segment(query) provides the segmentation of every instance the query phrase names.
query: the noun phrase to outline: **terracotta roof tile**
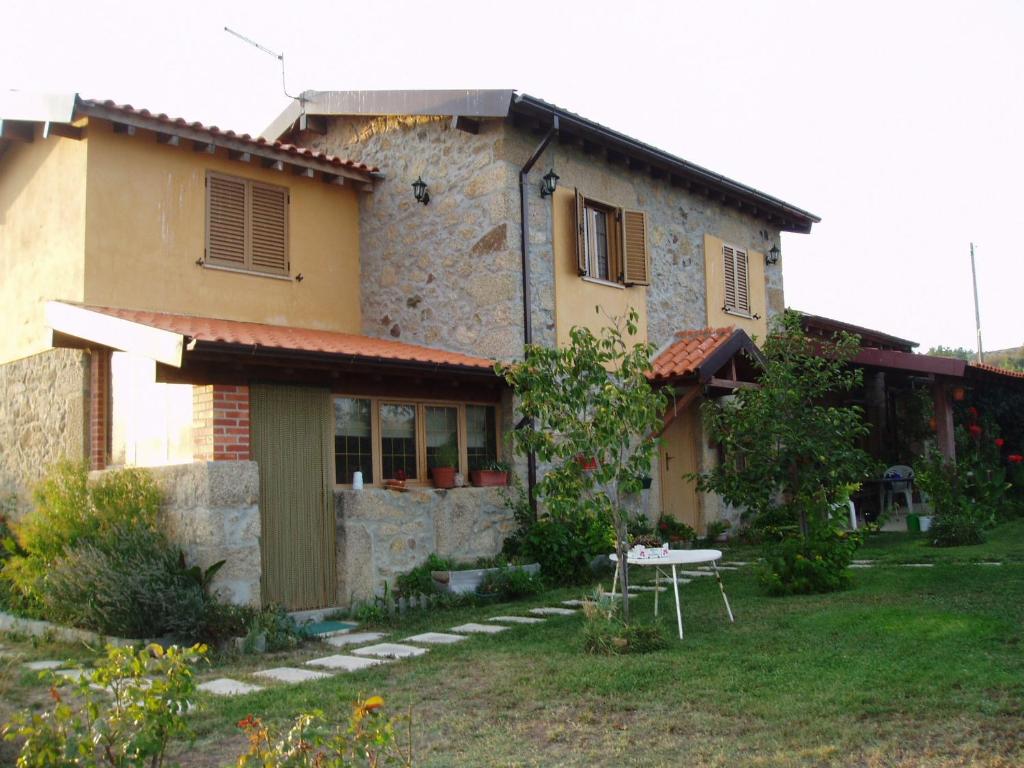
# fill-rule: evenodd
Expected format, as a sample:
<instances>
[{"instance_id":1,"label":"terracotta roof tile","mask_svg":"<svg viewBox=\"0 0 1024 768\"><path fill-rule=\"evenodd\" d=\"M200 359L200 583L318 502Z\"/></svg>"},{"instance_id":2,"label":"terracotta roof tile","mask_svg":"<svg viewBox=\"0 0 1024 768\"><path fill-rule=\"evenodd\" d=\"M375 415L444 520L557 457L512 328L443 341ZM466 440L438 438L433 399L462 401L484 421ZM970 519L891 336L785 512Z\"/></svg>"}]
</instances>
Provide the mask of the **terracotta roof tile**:
<instances>
[{"instance_id":1,"label":"terracotta roof tile","mask_svg":"<svg viewBox=\"0 0 1024 768\"><path fill-rule=\"evenodd\" d=\"M207 126L199 122L188 121L183 118L173 118L164 113L153 113L146 109L138 109L130 105L122 105L110 100L97 100L81 99L79 103L87 107L92 106L101 107L128 115L155 120L166 125L171 129L175 127L185 127L206 133L214 137L224 137L293 157L324 162L334 166L369 174L379 172L377 167L288 143L277 141L269 141L262 137L254 137L246 133L239 134L231 130L223 130L216 126Z\"/></svg>"},{"instance_id":2,"label":"terracotta roof tile","mask_svg":"<svg viewBox=\"0 0 1024 768\"><path fill-rule=\"evenodd\" d=\"M984 363L968 363L968 367L974 369L986 372L1005 376L1013 378L1019 378L1024 379L1024 371L1018 371L1002 368Z\"/></svg>"},{"instance_id":3,"label":"terracotta roof tile","mask_svg":"<svg viewBox=\"0 0 1024 768\"><path fill-rule=\"evenodd\" d=\"M494 362L489 359L396 341L381 339L355 334L156 312L88 306L86 309L155 328L183 335L202 343L250 346L267 350L297 351L358 358L371 362L398 362L492 371Z\"/></svg>"},{"instance_id":4,"label":"terracotta roof tile","mask_svg":"<svg viewBox=\"0 0 1024 768\"><path fill-rule=\"evenodd\" d=\"M703 362L717 349L732 337L734 330L733 326L720 328L684 331L678 332L674 342L658 355L653 363L653 370L650 378L655 381L684 377L696 373Z\"/></svg>"}]
</instances>

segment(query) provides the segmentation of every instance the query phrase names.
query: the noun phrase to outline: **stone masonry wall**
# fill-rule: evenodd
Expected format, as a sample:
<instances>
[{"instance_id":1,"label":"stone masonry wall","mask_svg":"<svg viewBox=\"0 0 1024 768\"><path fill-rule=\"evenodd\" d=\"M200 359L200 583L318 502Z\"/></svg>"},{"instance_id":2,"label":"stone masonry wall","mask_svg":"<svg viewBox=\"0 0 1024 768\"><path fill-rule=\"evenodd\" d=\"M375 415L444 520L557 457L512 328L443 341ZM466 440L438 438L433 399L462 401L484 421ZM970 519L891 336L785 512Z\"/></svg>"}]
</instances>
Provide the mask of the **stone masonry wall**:
<instances>
[{"instance_id":1,"label":"stone masonry wall","mask_svg":"<svg viewBox=\"0 0 1024 768\"><path fill-rule=\"evenodd\" d=\"M335 492L338 598L339 605L347 606L382 594L385 584L394 586L395 577L422 563L432 553L461 560L471 560L500 553L503 541L515 528L514 519L503 503L500 488L462 488L449 491L419 488L403 493L381 489L341 490Z\"/></svg>"},{"instance_id":2,"label":"stone masonry wall","mask_svg":"<svg viewBox=\"0 0 1024 768\"><path fill-rule=\"evenodd\" d=\"M15 514L21 514L29 508L32 487L53 463L63 458L82 460L87 456L88 437L89 354L81 351L57 349L0 365L0 500L15 496Z\"/></svg>"}]
</instances>

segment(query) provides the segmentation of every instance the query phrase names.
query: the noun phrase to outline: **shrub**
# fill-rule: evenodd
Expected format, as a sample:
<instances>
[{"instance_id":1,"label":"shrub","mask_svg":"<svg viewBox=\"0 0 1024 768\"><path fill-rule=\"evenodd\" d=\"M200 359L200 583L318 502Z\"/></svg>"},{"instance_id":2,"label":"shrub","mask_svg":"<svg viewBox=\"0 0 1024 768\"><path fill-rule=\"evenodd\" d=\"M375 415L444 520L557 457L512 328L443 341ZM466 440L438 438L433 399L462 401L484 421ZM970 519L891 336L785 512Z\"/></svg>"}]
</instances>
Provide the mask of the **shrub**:
<instances>
[{"instance_id":1,"label":"shrub","mask_svg":"<svg viewBox=\"0 0 1024 768\"><path fill-rule=\"evenodd\" d=\"M433 553L432 552L424 563L412 569L407 573L399 575L396 579L396 591L404 596L412 596L422 594L430 594L436 591L431 571L445 571L454 569L454 563Z\"/></svg>"},{"instance_id":2,"label":"shrub","mask_svg":"<svg viewBox=\"0 0 1024 768\"><path fill-rule=\"evenodd\" d=\"M687 524L662 514L659 518L657 525L658 533L671 544L682 544L686 542L693 541L696 537L696 533L694 529Z\"/></svg>"},{"instance_id":3,"label":"shrub","mask_svg":"<svg viewBox=\"0 0 1024 768\"><path fill-rule=\"evenodd\" d=\"M818 529L812 536L805 538L786 538L766 546L766 571L761 574L761 581L771 595L784 595L830 592L844 588L849 585L849 574L847 569L861 541L860 535L837 528Z\"/></svg>"},{"instance_id":4,"label":"shrub","mask_svg":"<svg viewBox=\"0 0 1024 768\"><path fill-rule=\"evenodd\" d=\"M583 646L586 651L596 655L617 655L646 653L666 649L667 640L659 625L636 622L626 623L618 615L618 603L613 603L609 597L599 596L593 602L589 601L584 604Z\"/></svg>"},{"instance_id":5,"label":"shrub","mask_svg":"<svg viewBox=\"0 0 1024 768\"><path fill-rule=\"evenodd\" d=\"M610 520L602 520L581 515L577 520L564 521L549 517L543 517L531 525L522 535L522 551L526 559L538 562L546 579L556 584L576 584L588 582L591 577L590 565L595 556L613 551L615 547L615 532Z\"/></svg>"},{"instance_id":6,"label":"shrub","mask_svg":"<svg viewBox=\"0 0 1024 768\"><path fill-rule=\"evenodd\" d=\"M537 576L519 568L504 566L493 572L487 573L477 592L486 595L497 595L503 600L514 600L538 594L544 590L543 581Z\"/></svg>"}]
</instances>

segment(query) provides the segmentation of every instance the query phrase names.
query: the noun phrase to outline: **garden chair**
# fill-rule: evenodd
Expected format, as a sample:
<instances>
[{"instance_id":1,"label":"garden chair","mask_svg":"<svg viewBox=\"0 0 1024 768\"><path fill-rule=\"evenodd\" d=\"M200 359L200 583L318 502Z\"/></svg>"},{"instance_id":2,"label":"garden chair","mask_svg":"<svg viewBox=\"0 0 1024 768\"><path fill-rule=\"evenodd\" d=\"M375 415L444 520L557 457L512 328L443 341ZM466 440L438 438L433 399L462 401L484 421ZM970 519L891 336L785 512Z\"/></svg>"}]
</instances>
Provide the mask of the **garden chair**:
<instances>
[{"instance_id":1,"label":"garden chair","mask_svg":"<svg viewBox=\"0 0 1024 768\"><path fill-rule=\"evenodd\" d=\"M912 467L905 465L895 465L888 468L883 475L886 483L883 505L883 510L889 510L894 503L897 497L902 496L906 502L907 514L913 512L913 485L914 473Z\"/></svg>"}]
</instances>

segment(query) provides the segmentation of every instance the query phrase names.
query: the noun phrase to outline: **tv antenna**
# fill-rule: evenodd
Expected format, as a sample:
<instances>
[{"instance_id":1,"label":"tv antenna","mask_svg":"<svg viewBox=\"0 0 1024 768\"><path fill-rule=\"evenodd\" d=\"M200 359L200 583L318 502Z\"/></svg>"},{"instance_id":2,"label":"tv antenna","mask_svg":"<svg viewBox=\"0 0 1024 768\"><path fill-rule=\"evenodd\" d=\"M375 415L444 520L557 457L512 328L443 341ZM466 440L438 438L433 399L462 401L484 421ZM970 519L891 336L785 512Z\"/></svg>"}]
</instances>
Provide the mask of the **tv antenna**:
<instances>
[{"instance_id":1,"label":"tv antenna","mask_svg":"<svg viewBox=\"0 0 1024 768\"><path fill-rule=\"evenodd\" d=\"M289 94L286 87L284 54L275 52L234 30L225 26L224 31L251 45L259 50L276 58L281 64L282 89L285 96L299 102L300 108L303 107L306 100L302 95L296 96Z\"/></svg>"}]
</instances>

